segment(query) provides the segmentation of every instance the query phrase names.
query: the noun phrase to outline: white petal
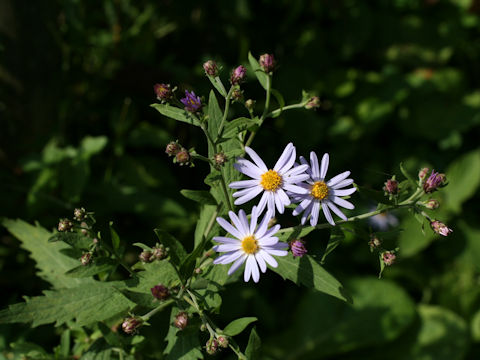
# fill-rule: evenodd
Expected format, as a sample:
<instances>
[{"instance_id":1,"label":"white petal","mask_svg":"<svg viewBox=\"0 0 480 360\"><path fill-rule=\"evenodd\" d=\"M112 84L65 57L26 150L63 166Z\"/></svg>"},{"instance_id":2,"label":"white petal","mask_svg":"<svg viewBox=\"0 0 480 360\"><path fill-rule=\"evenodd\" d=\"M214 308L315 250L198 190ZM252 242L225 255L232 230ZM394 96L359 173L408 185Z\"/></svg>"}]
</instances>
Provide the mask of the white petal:
<instances>
[{"instance_id":1,"label":"white petal","mask_svg":"<svg viewBox=\"0 0 480 360\"><path fill-rule=\"evenodd\" d=\"M355 181L352 179L347 179L343 180L334 185L331 186L331 188L335 189L339 189L350 185Z\"/></svg>"},{"instance_id":2,"label":"white petal","mask_svg":"<svg viewBox=\"0 0 480 360\"><path fill-rule=\"evenodd\" d=\"M247 255L245 267L244 272L244 281L247 282L249 281L252 271L252 266L250 261L249 260L251 256L249 255Z\"/></svg>"},{"instance_id":3,"label":"white petal","mask_svg":"<svg viewBox=\"0 0 480 360\"><path fill-rule=\"evenodd\" d=\"M349 176L351 172L350 171L346 171L342 173L337 175L329 180L327 183L328 186L332 186L335 185L339 182L345 179Z\"/></svg>"},{"instance_id":4,"label":"white petal","mask_svg":"<svg viewBox=\"0 0 480 360\"><path fill-rule=\"evenodd\" d=\"M255 179L253 180L246 180L236 181L229 184L229 187L233 189L249 188L252 187L259 185L259 180Z\"/></svg>"},{"instance_id":5,"label":"white petal","mask_svg":"<svg viewBox=\"0 0 480 360\"><path fill-rule=\"evenodd\" d=\"M316 226L318 222L319 213L320 209L320 202L318 201L313 201L313 204L311 214L310 222L311 226Z\"/></svg>"},{"instance_id":6,"label":"white petal","mask_svg":"<svg viewBox=\"0 0 480 360\"><path fill-rule=\"evenodd\" d=\"M338 205L347 209L354 209L354 205L346 200L343 199L336 196L335 195L332 199L334 203L335 203Z\"/></svg>"},{"instance_id":7,"label":"white petal","mask_svg":"<svg viewBox=\"0 0 480 360\"><path fill-rule=\"evenodd\" d=\"M265 251L270 254L272 255L279 256L286 256L288 253L288 251L284 250L280 250L276 249L266 248Z\"/></svg>"},{"instance_id":8,"label":"white petal","mask_svg":"<svg viewBox=\"0 0 480 360\"><path fill-rule=\"evenodd\" d=\"M322 208L324 215L326 219L331 225L335 226L335 223L331 214L328 208L329 207L324 204L322 204Z\"/></svg>"},{"instance_id":9,"label":"white petal","mask_svg":"<svg viewBox=\"0 0 480 360\"><path fill-rule=\"evenodd\" d=\"M272 213L272 216L276 215L275 214L275 204L274 195L272 192L268 191L267 193L268 193L267 203L268 211Z\"/></svg>"},{"instance_id":10,"label":"white petal","mask_svg":"<svg viewBox=\"0 0 480 360\"><path fill-rule=\"evenodd\" d=\"M332 203L332 202L329 201L325 203L327 203L329 208L338 216L342 219L346 221L347 219L347 217L343 214L339 208Z\"/></svg>"},{"instance_id":11,"label":"white petal","mask_svg":"<svg viewBox=\"0 0 480 360\"><path fill-rule=\"evenodd\" d=\"M242 256L237 259L234 264L230 267L228 271L228 275L230 275L236 271L245 261L247 257L247 255L246 254L242 254Z\"/></svg>"},{"instance_id":12,"label":"white petal","mask_svg":"<svg viewBox=\"0 0 480 360\"><path fill-rule=\"evenodd\" d=\"M287 178L284 178L284 183L297 184L310 179L310 175L306 173L302 174L291 176ZM300 183L299 185L301 185Z\"/></svg>"},{"instance_id":13,"label":"white petal","mask_svg":"<svg viewBox=\"0 0 480 360\"><path fill-rule=\"evenodd\" d=\"M263 191L263 188L259 187L255 188L249 188L250 192L236 199L234 202L235 205L241 205L249 201L254 198Z\"/></svg>"},{"instance_id":14,"label":"white petal","mask_svg":"<svg viewBox=\"0 0 480 360\"><path fill-rule=\"evenodd\" d=\"M312 201L305 210L302 216L301 220L301 224L304 225L308 216L309 216L312 210L314 201Z\"/></svg>"},{"instance_id":15,"label":"white petal","mask_svg":"<svg viewBox=\"0 0 480 360\"><path fill-rule=\"evenodd\" d=\"M308 168L308 164L303 164L305 165L300 165L296 166L289 170L284 174L284 178L296 175L298 175L305 172Z\"/></svg>"},{"instance_id":16,"label":"white petal","mask_svg":"<svg viewBox=\"0 0 480 360\"><path fill-rule=\"evenodd\" d=\"M244 229L245 229L245 233L248 233L249 231L249 225L247 217L245 212L242 208L239 212L238 216L242 224Z\"/></svg>"},{"instance_id":17,"label":"white petal","mask_svg":"<svg viewBox=\"0 0 480 360\"><path fill-rule=\"evenodd\" d=\"M292 214L294 216L298 215L299 214L305 210L310 204L313 201L311 197L304 199L294 210Z\"/></svg>"},{"instance_id":18,"label":"white petal","mask_svg":"<svg viewBox=\"0 0 480 360\"><path fill-rule=\"evenodd\" d=\"M318 158L315 152L311 151L310 156L311 168L312 178L317 179L321 178L320 177L320 173L319 168Z\"/></svg>"},{"instance_id":19,"label":"white petal","mask_svg":"<svg viewBox=\"0 0 480 360\"><path fill-rule=\"evenodd\" d=\"M278 160L275 165L274 168L275 171L279 171L283 166L289 159L291 154L291 152L294 147L292 143L288 143L283 152Z\"/></svg>"},{"instance_id":20,"label":"white petal","mask_svg":"<svg viewBox=\"0 0 480 360\"><path fill-rule=\"evenodd\" d=\"M264 172L268 171L268 169L263 161L254 150L249 147L245 147L245 149L246 153L250 156L257 166Z\"/></svg>"},{"instance_id":21,"label":"white petal","mask_svg":"<svg viewBox=\"0 0 480 360\"><path fill-rule=\"evenodd\" d=\"M266 251L265 250L261 250L257 253L260 257L261 255L265 261L271 266L275 268L279 265L278 264L276 260Z\"/></svg>"},{"instance_id":22,"label":"white petal","mask_svg":"<svg viewBox=\"0 0 480 360\"><path fill-rule=\"evenodd\" d=\"M259 243L261 247L270 246L274 245L274 244L278 243L279 239L276 237L265 237L265 236L260 239L258 239L258 243Z\"/></svg>"},{"instance_id":23,"label":"white petal","mask_svg":"<svg viewBox=\"0 0 480 360\"><path fill-rule=\"evenodd\" d=\"M250 255L247 259L247 266L250 266L251 272L252 277L255 283L258 283L260 275L259 269L254 255Z\"/></svg>"},{"instance_id":24,"label":"white petal","mask_svg":"<svg viewBox=\"0 0 480 360\"><path fill-rule=\"evenodd\" d=\"M241 158L240 157L234 165L234 168L238 170L240 172L252 178L256 179L260 179L263 172L255 165L251 162L245 159Z\"/></svg>"},{"instance_id":25,"label":"white petal","mask_svg":"<svg viewBox=\"0 0 480 360\"><path fill-rule=\"evenodd\" d=\"M241 232L244 236L248 234L249 230L249 228L244 226L237 215L233 211L229 211L229 213L228 214L235 227Z\"/></svg>"},{"instance_id":26,"label":"white petal","mask_svg":"<svg viewBox=\"0 0 480 360\"><path fill-rule=\"evenodd\" d=\"M260 216L263 212L267 204L268 194L268 193L269 192L265 191L262 196L257 206L257 216Z\"/></svg>"},{"instance_id":27,"label":"white petal","mask_svg":"<svg viewBox=\"0 0 480 360\"><path fill-rule=\"evenodd\" d=\"M257 252L255 255L255 258L257 262L262 273L265 273L267 269L267 266L265 261L263 257Z\"/></svg>"},{"instance_id":28,"label":"white petal","mask_svg":"<svg viewBox=\"0 0 480 360\"><path fill-rule=\"evenodd\" d=\"M274 194L273 197L275 201L275 204L277 209L280 214L283 214L285 208L281 198L278 194L278 192Z\"/></svg>"},{"instance_id":29,"label":"white petal","mask_svg":"<svg viewBox=\"0 0 480 360\"><path fill-rule=\"evenodd\" d=\"M243 255L243 252L241 251L234 251L232 252L231 252L223 254L217 258L212 262L215 264L228 264L234 261Z\"/></svg>"},{"instance_id":30,"label":"white petal","mask_svg":"<svg viewBox=\"0 0 480 360\"><path fill-rule=\"evenodd\" d=\"M253 191L254 191L258 188L261 190L259 191L263 190L263 188L257 184L257 186L253 187L246 188L235 192L233 195L234 198L236 198L244 196L247 194L249 194Z\"/></svg>"},{"instance_id":31,"label":"white petal","mask_svg":"<svg viewBox=\"0 0 480 360\"><path fill-rule=\"evenodd\" d=\"M295 147L292 147L292 150L288 159L282 167L278 169L278 171L280 174L284 174L285 173L289 170L291 169L295 162L296 156L296 151Z\"/></svg>"},{"instance_id":32,"label":"white petal","mask_svg":"<svg viewBox=\"0 0 480 360\"><path fill-rule=\"evenodd\" d=\"M302 194L308 194L309 192L309 190L303 187L287 183L285 183L282 188L286 190L293 192L291 193Z\"/></svg>"},{"instance_id":33,"label":"white petal","mask_svg":"<svg viewBox=\"0 0 480 360\"><path fill-rule=\"evenodd\" d=\"M329 157L328 153L325 153L323 156L321 163L320 176L321 181L323 181L325 178L329 165Z\"/></svg>"},{"instance_id":34,"label":"white petal","mask_svg":"<svg viewBox=\"0 0 480 360\"><path fill-rule=\"evenodd\" d=\"M257 229L254 234L257 239L259 239L263 237L267 229L268 225L268 223L272 217L272 213L269 211L267 211L267 212L262 219Z\"/></svg>"},{"instance_id":35,"label":"white petal","mask_svg":"<svg viewBox=\"0 0 480 360\"><path fill-rule=\"evenodd\" d=\"M226 243L230 244L239 243L240 241L240 240L227 237L222 237L218 236L213 238L213 241L222 243Z\"/></svg>"},{"instance_id":36,"label":"white petal","mask_svg":"<svg viewBox=\"0 0 480 360\"><path fill-rule=\"evenodd\" d=\"M338 189L333 189L333 194L331 195L340 196L348 196L354 193L357 189L355 188L352 188L348 189L342 189L344 190Z\"/></svg>"},{"instance_id":37,"label":"white petal","mask_svg":"<svg viewBox=\"0 0 480 360\"><path fill-rule=\"evenodd\" d=\"M224 219L220 217L217 217L216 219L220 226L226 231L235 237L239 239L243 239L244 236L235 228L228 222Z\"/></svg>"},{"instance_id":38,"label":"white petal","mask_svg":"<svg viewBox=\"0 0 480 360\"><path fill-rule=\"evenodd\" d=\"M284 206L288 206L291 203L289 198L283 189L278 189L277 191L277 195L281 200Z\"/></svg>"},{"instance_id":39,"label":"white petal","mask_svg":"<svg viewBox=\"0 0 480 360\"><path fill-rule=\"evenodd\" d=\"M239 243L235 244L227 244L217 245L213 247L214 250L218 252L227 252L236 251L240 249L241 248L241 244Z\"/></svg>"},{"instance_id":40,"label":"white petal","mask_svg":"<svg viewBox=\"0 0 480 360\"><path fill-rule=\"evenodd\" d=\"M263 237L270 237L276 233L280 230L280 226L281 225L277 224L266 231L263 235Z\"/></svg>"},{"instance_id":41,"label":"white petal","mask_svg":"<svg viewBox=\"0 0 480 360\"><path fill-rule=\"evenodd\" d=\"M258 210L256 206L255 205L252 209L250 224L249 228L249 232L250 234L254 234L258 219Z\"/></svg>"}]
</instances>

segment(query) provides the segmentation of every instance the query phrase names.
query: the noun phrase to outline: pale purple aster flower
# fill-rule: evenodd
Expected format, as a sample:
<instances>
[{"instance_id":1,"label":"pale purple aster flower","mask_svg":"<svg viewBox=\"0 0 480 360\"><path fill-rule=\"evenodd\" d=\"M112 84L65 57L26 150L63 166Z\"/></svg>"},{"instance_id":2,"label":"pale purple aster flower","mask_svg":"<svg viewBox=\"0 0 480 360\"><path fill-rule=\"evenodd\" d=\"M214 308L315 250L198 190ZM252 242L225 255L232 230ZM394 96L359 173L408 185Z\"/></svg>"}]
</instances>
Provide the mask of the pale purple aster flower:
<instances>
[{"instance_id":1,"label":"pale purple aster flower","mask_svg":"<svg viewBox=\"0 0 480 360\"><path fill-rule=\"evenodd\" d=\"M264 273L267 268L267 264L273 267L277 267L279 263L271 256L285 256L289 253L284 249L288 248L288 244L279 241L279 238L272 236L279 231L281 225L276 225L268 229L268 224L272 214L268 211L257 227L257 222L260 214L257 208L253 206L250 224L244 211L240 210L238 215L231 211L229 212L229 216L233 225L221 217L216 218L219 225L234 237L214 237L213 240L221 244L213 247L215 251L224 253L213 261L214 264L233 264L228 271L229 276L241 267L240 266L245 262L244 281L248 282L251 276L254 282L258 282L260 277L260 271Z\"/></svg>"},{"instance_id":2,"label":"pale purple aster flower","mask_svg":"<svg viewBox=\"0 0 480 360\"><path fill-rule=\"evenodd\" d=\"M190 112L196 112L202 108L202 105L200 97L196 96L194 92L190 92L186 90L185 91L185 97L180 100L184 105L186 110Z\"/></svg>"},{"instance_id":3,"label":"pale purple aster flower","mask_svg":"<svg viewBox=\"0 0 480 360\"><path fill-rule=\"evenodd\" d=\"M430 225L433 231L438 234L444 236L448 236L451 232L452 234L453 230L443 223L437 220L435 220L431 222Z\"/></svg>"},{"instance_id":4,"label":"pale purple aster flower","mask_svg":"<svg viewBox=\"0 0 480 360\"><path fill-rule=\"evenodd\" d=\"M425 182L423 186L425 193L431 193L433 192L443 185L444 185L446 179L445 174L438 173L433 170L432 170L431 174Z\"/></svg>"},{"instance_id":5,"label":"pale purple aster flower","mask_svg":"<svg viewBox=\"0 0 480 360\"><path fill-rule=\"evenodd\" d=\"M317 226L320 209L321 207L325 217L331 225L335 225L331 212L332 211L343 220L347 220L347 218L336 205L349 209L354 209L354 205L341 197L348 196L355 192L357 188L342 189L353 184L353 179L347 179L351 171L346 171L334 177L327 181L325 179L329 164L329 156L327 153L323 155L320 168L317 156L313 150L310 154L310 165L307 171L309 178L306 184L301 185L307 190L306 194L295 196L294 199L301 202L293 212L294 216L303 212L301 220L302 226L305 222L310 214L310 222L311 226ZM308 164L304 157L300 157L301 164Z\"/></svg>"},{"instance_id":6,"label":"pale purple aster flower","mask_svg":"<svg viewBox=\"0 0 480 360\"><path fill-rule=\"evenodd\" d=\"M237 198L234 203L238 205L244 204L263 192L262 196L258 204L258 211L260 215L267 206L269 211L272 212L272 218L275 214L275 207L282 215L285 207L291 204L287 191L294 195L307 194L308 190L302 187L295 185L301 182L308 179L309 175L305 173L309 165L301 165L293 168L296 157L296 150L293 144L289 143L276 163L273 169L269 169L253 149L245 146L245 151L254 162L242 158L238 158L234 166L240 172L252 178L251 180L236 181L229 184L229 187L235 189L243 189L234 193L233 197Z\"/></svg>"}]
</instances>

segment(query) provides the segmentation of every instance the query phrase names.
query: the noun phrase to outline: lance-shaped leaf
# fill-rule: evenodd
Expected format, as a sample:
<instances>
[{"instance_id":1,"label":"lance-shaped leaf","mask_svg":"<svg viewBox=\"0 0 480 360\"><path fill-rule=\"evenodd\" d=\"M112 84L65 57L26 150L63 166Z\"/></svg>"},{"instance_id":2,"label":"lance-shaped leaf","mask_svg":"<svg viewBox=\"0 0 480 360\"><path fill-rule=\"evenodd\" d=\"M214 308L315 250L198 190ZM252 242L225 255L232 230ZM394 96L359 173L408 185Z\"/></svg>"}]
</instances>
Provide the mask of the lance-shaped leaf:
<instances>
[{"instance_id":1,"label":"lance-shaped leaf","mask_svg":"<svg viewBox=\"0 0 480 360\"><path fill-rule=\"evenodd\" d=\"M49 238L49 242L53 242L62 241L76 249L88 250L92 244L92 239L80 233L74 232L59 232L54 234Z\"/></svg>"},{"instance_id":2,"label":"lance-shaped leaf","mask_svg":"<svg viewBox=\"0 0 480 360\"><path fill-rule=\"evenodd\" d=\"M243 318L237 319L231 322L224 328L223 333L228 336L235 336L239 334L250 324L258 320L256 317L247 317Z\"/></svg>"},{"instance_id":3,"label":"lance-shaped leaf","mask_svg":"<svg viewBox=\"0 0 480 360\"><path fill-rule=\"evenodd\" d=\"M265 89L267 88L268 74L267 75L263 69L262 70L258 62L253 55L249 52L248 57L248 58L250 65L262 87Z\"/></svg>"},{"instance_id":4,"label":"lance-shaped leaf","mask_svg":"<svg viewBox=\"0 0 480 360\"><path fill-rule=\"evenodd\" d=\"M251 360L255 360L260 359L261 341L261 340L257 333L255 328L253 328L250 334L248 343L245 352L247 359Z\"/></svg>"},{"instance_id":5,"label":"lance-shaped leaf","mask_svg":"<svg viewBox=\"0 0 480 360\"><path fill-rule=\"evenodd\" d=\"M189 199L201 203L199 204L208 205L217 205L216 201L210 193L210 192L202 190L190 190L184 189L179 192L183 195L183 196Z\"/></svg>"},{"instance_id":6,"label":"lance-shaped leaf","mask_svg":"<svg viewBox=\"0 0 480 360\"><path fill-rule=\"evenodd\" d=\"M222 140L225 140L233 138L239 133L248 129L256 125L260 125L261 121L256 117L252 119L250 118L241 117L233 120L228 123L225 127L222 136Z\"/></svg>"},{"instance_id":7,"label":"lance-shaped leaf","mask_svg":"<svg viewBox=\"0 0 480 360\"><path fill-rule=\"evenodd\" d=\"M161 114L178 121L184 122L193 125L197 126L201 126L200 122L194 116L183 109L177 108L173 106L166 104L152 104L151 107L152 107L161 113Z\"/></svg>"},{"instance_id":8,"label":"lance-shaped leaf","mask_svg":"<svg viewBox=\"0 0 480 360\"><path fill-rule=\"evenodd\" d=\"M208 132L213 140L217 140L216 139L218 135L219 129L223 116L223 114L218 103L217 99L213 90L212 89L209 95L208 112Z\"/></svg>"},{"instance_id":9,"label":"lance-shaped leaf","mask_svg":"<svg viewBox=\"0 0 480 360\"><path fill-rule=\"evenodd\" d=\"M330 237L326 248L321 260L321 264L324 264L327 256L336 248L345 237L345 236L342 230L337 227L332 227Z\"/></svg>"},{"instance_id":10,"label":"lance-shaped leaf","mask_svg":"<svg viewBox=\"0 0 480 360\"><path fill-rule=\"evenodd\" d=\"M173 262L178 265L183 261L187 254L182 244L174 237L172 235L161 229L155 229L154 231L160 241L164 246L169 248L168 254Z\"/></svg>"}]
</instances>

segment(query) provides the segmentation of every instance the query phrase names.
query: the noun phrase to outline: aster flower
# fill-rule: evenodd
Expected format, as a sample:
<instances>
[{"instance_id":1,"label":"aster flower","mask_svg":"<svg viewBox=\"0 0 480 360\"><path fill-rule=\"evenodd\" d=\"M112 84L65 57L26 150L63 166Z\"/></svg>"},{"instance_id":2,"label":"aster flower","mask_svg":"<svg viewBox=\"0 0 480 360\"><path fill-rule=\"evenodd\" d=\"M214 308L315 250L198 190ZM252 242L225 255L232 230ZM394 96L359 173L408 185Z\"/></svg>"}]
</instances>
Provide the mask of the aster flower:
<instances>
[{"instance_id":1,"label":"aster flower","mask_svg":"<svg viewBox=\"0 0 480 360\"><path fill-rule=\"evenodd\" d=\"M193 91L191 92L185 90L185 97L180 100L184 105L186 110L190 112L196 112L201 109L202 105L200 97L196 96L196 95Z\"/></svg>"},{"instance_id":2,"label":"aster flower","mask_svg":"<svg viewBox=\"0 0 480 360\"><path fill-rule=\"evenodd\" d=\"M238 215L231 211L228 213L233 225L218 216L217 221L222 228L234 237L214 237L213 240L221 244L213 247L215 251L224 253L213 261L214 264L228 264L234 262L228 271L229 276L235 272L245 262L244 281L248 282L251 276L255 282L258 282L260 277L259 269L264 273L267 268L267 264L273 267L277 267L279 263L271 256L285 256L289 253L285 250L289 246L285 243L279 242L279 238L272 236L280 230L280 225L276 225L268 230L268 223L272 214L268 212L257 226L258 218L260 214L255 206L252 211L250 224L244 211L240 210Z\"/></svg>"},{"instance_id":3,"label":"aster flower","mask_svg":"<svg viewBox=\"0 0 480 360\"><path fill-rule=\"evenodd\" d=\"M317 226L320 209L321 207L325 217L331 225L336 225L330 211L332 211L343 220L347 220L347 218L336 205L349 209L354 209L354 205L340 197L350 195L356 191L356 188L343 189L353 183L353 179L346 179L350 175L350 171L346 171L334 177L327 181L325 179L329 164L329 156L326 152L322 159L321 166L319 167L318 159L315 153L311 151L310 156L310 165L307 171L309 178L304 186L308 193L294 197L294 199L301 202L293 212L294 216L303 212L301 222L303 225L310 214L310 222L311 226ZM300 156L301 164L308 164L304 158Z\"/></svg>"},{"instance_id":4,"label":"aster flower","mask_svg":"<svg viewBox=\"0 0 480 360\"><path fill-rule=\"evenodd\" d=\"M258 204L258 211L260 215L268 204L268 211L272 212L272 218L275 214L275 208L282 214L286 205L287 207L291 202L286 190L295 195L308 194L308 189L295 185L307 179L309 175L305 173L309 165L304 165L293 167L296 159L296 150L292 143L288 143L273 169L269 169L253 149L245 146L245 150L254 163L243 158L238 158L234 166L240 172L252 178L251 180L236 181L229 184L229 187L235 189L243 189L234 193L233 197L237 198L234 203L238 205L244 204L258 195L263 192L263 194Z\"/></svg>"},{"instance_id":5,"label":"aster flower","mask_svg":"<svg viewBox=\"0 0 480 360\"><path fill-rule=\"evenodd\" d=\"M446 178L444 174L439 173L432 170L431 174L428 178L423 185L423 186L425 193L430 193L434 192L438 188L444 186Z\"/></svg>"}]
</instances>

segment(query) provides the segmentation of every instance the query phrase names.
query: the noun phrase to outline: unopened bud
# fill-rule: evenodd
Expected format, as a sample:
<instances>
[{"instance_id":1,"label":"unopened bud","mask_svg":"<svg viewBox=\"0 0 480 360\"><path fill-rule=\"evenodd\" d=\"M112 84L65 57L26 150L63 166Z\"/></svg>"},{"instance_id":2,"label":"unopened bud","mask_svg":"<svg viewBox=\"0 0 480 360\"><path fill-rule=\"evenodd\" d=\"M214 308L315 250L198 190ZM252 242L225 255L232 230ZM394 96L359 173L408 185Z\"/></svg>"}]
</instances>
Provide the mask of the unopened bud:
<instances>
[{"instance_id":1,"label":"unopened bud","mask_svg":"<svg viewBox=\"0 0 480 360\"><path fill-rule=\"evenodd\" d=\"M255 105L255 101L253 99L249 99L245 101L245 106L249 111L253 111Z\"/></svg>"},{"instance_id":2,"label":"unopened bud","mask_svg":"<svg viewBox=\"0 0 480 360\"><path fill-rule=\"evenodd\" d=\"M438 173L433 170L432 170L431 174L428 178L424 183L423 186L425 193L431 193L435 191L440 187L444 186L445 182L446 182L446 178L445 174Z\"/></svg>"},{"instance_id":3,"label":"unopened bud","mask_svg":"<svg viewBox=\"0 0 480 360\"><path fill-rule=\"evenodd\" d=\"M61 219L58 224L58 226L57 228L59 232L66 232L71 231L73 227L73 223L68 219Z\"/></svg>"},{"instance_id":4,"label":"unopened bud","mask_svg":"<svg viewBox=\"0 0 480 360\"><path fill-rule=\"evenodd\" d=\"M172 98L173 92L172 92L170 84L155 84L154 87L154 91L159 101L165 102Z\"/></svg>"},{"instance_id":5,"label":"unopened bud","mask_svg":"<svg viewBox=\"0 0 480 360\"><path fill-rule=\"evenodd\" d=\"M187 165L188 165L190 160L190 155L189 151L184 148L182 148L176 155L175 159L177 164L178 163L180 166Z\"/></svg>"},{"instance_id":6,"label":"unopened bud","mask_svg":"<svg viewBox=\"0 0 480 360\"><path fill-rule=\"evenodd\" d=\"M167 255L167 252L165 248L162 244L157 244L153 249L153 254L152 254L155 259L160 260L164 259Z\"/></svg>"},{"instance_id":7,"label":"unopened bud","mask_svg":"<svg viewBox=\"0 0 480 360\"><path fill-rule=\"evenodd\" d=\"M174 326L181 330L185 329L185 328L188 324L188 314L185 312L179 312L176 316L174 322Z\"/></svg>"},{"instance_id":8,"label":"unopened bud","mask_svg":"<svg viewBox=\"0 0 480 360\"><path fill-rule=\"evenodd\" d=\"M386 266L390 266L393 265L396 259L396 256L394 252L390 251L387 251L382 254L382 259L384 263Z\"/></svg>"},{"instance_id":9,"label":"unopened bud","mask_svg":"<svg viewBox=\"0 0 480 360\"><path fill-rule=\"evenodd\" d=\"M175 156L182 148L182 146L177 142L179 141L171 141L171 142L167 144L165 152L169 156Z\"/></svg>"},{"instance_id":10,"label":"unopened bud","mask_svg":"<svg viewBox=\"0 0 480 360\"><path fill-rule=\"evenodd\" d=\"M227 348L229 344L228 338L222 335L221 335L217 337L218 345L224 348Z\"/></svg>"},{"instance_id":11,"label":"unopened bud","mask_svg":"<svg viewBox=\"0 0 480 360\"><path fill-rule=\"evenodd\" d=\"M82 255L80 259L82 265L85 266L89 264L91 262L92 258L92 254L89 252L87 252Z\"/></svg>"},{"instance_id":12,"label":"unopened bud","mask_svg":"<svg viewBox=\"0 0 480 360\"><path fill-rule=\"evenodd\" d=\"M231 77L230 80L232 85L237 85L244 81L246 77L246 69L244 66L240 65L232 71Z\"/></svg>"},{"instance_id":13,"label":"unopened bud","mask_svg":"<svg viewBox=\"0 0 480 360\"><path fill-rule=\"evenodd\" d=\"M398 181L393 178L392 179L388 179L387 182L385 182L383 189L387 195L390 194L390 195L394 195L398 193Z\"/></svg>"},{"instance_id":14,"label":"unopened bud","mask_svg":"<svg viewBox=\"0 0 480 360\"><path fill-rule=\"evenodd\" d=\"M372 234L370 238L369 243L368 242L371 251L380 247L381 245L381 241L377 236Z\"/></svg>"},{"instance_id":15,"label":"unopened bud","mask_svg":"<svg viewBox=\"0 0 480 360\"><path fill-rule=\"evenodd\" d=\"M435 220L431 222L430 225L433 231L438 234L444 236L448 236L451 232L452 234L453 230L449 228L443 223L439 221Z\"/></svg>"},{"instance_id":16,"label":"unopened bud","mask_svg":"<svg viewBox=\"0 0 480 360\"><path fill-rule=\"evenodd\" d=\"M423 205L427 208L433 210L437 209L440 205L439 201L435 199L430 199L423 203Z\"/></svg>"},{"instance_id":17,"label":"unopened bud","mask_svg":"<svg viewBox=\"0 0 480 360\"><path fill-rule=\"evenodd\" d=\"M134 334L138 328L142 326L143 321L140 318L136 317L129 317L124 320L122 324L122 329L125 333L130 334Z\"/></svg>"},{"instance_id":18,"label":"unopened bud","mask_svg":"<svg viewBox=\"0 0 480 360\"><path fill-rule=\"evenodd\" d=\"M289 245L292 253L294 257L303 257L307 252L307 251L305 247L305 243L303 240L299 239L295 239L291 241Z\"/></svg>"},{"instance_id":19,"label":"unopened bud","mask_svg":"<svg viewBox=\"0 0 480 360\"><path fill-rule=\"evenodd\" d=\"M98 244L99 242L100 241L96 238L95 237L92 241L93 244Z\"/></svg>"},{"instance_id":20,"label":"unopened bud","mask_svg":"<svg viewBox=\"0 0 480 360\"><path fill-rule=\"evenodd\" d=\"M211 60L209 60L203 64L203 68L204 68L206 74L210 76L216 77L218 74L218 67L215 61Z\"/></svg>"},{"instance_id":21,"label":"unopened bud","mask_svg":"<svg viewBox=\"0 0 480 360\"><path fill-rule=\"evenodd\" d=\"M200 268L195 268L194 272L198 275L198 274L202 274L203 272L204 271Z\"/></svg>"},{"instance_id":22,"label":"unopened bud","mask_svg":"<svg viewBox=\"0 0 480 360\"><path fill-rule=\"evenodd\" d=\"M153 256L152 252L148 251L149 250L145 250L141 252L139 256L140 261L142 261L144 263L148 263L152 261L153 261Z\"/></svg>"},{"instance_id":23,"label":"unopened bud","mask_svg":"<svg viewBox=\"0 0 480 360\"><path fill-rule=\"evenodd\" d=\"M222 152L221 152L214 154L214 161L217 168L218 168L224 165L227 160L227 159L226 155Z\"/></svg>"},{"instance_id":24,"label":"unopened bud","mask_svg":"<svg viewBox=\"0 0 480 360\"><path fill-rule=\"evenodd\" d=\"M202 323L200 327L200 331L204 332L208 330L207 329L206 325Z\"/></svg>"},{"instance_id":25,"label":"unopened bud","mask_svg":"<svg viewBox=\"0 0 480 360\"><path fill-rule=\"evenodd\" d=\"M74 211L74 217L73 215L74 220L79 221L81 221L85 219L86 215L86 211L83 207L81 208L76 208Z\"/></svg>"},{"instance_id":26,"label":"unopened bud","mask_svg":"<svg viewBox=\"0 0 480 360\"><path fill-rule=\"evenodd\" d=\"M426 178L428 174L429 170L429 168L425 167L420 170L418 175L419 179L419 180L423 182Z\"/></svg>"},{"instance_id":27,"label":"unopened bud","mask_svg":"<svg viewBox=\"0 0 480 360\"><path fill-rule=\"evenodd\" d=\"M320 107L321 103L320 98L317 96L315 96L311 98L310 99L305 106L306 109L316 109Z\"/></svg>"},{"instance_id":28,"label":"unopened bud","mask_svg":"<svg viewBox=\"0 0 480 360\"><path fill-rule=\"evenodd\" d=\"M237 88L233 90L232 95L232 99L235 101L240 101L243 97L243 91L241 89Z\"/></svg>"},{"instance_id":29,"label":"unopened bud","mask_svg":"<svg viewBox=\"0 0 480 360\"><path fill-rule=\"evenodd\" d=\"M267 73L269 73L274 70L275 64L274 56L270 54L264 54L260 56L259 60L259 64L262 69Z\"/></svg>"},{"instance_id":30,"label":"unopened bud","mask_svg":"<svg viewBox=\"0 0 480 360\"><path fill-rule=\"evenodd\" d=\"M161 284L159 285L157 285L152 288L151 287L151 292L154 297L159 300L163 300L169 297L170 295L168 288Z\"/></svg>"},{"instance_id":31,"label":"unopened bud","mask_svg":"<svg viewBox=\"0 0 480 360\"><path fill-rule=\"evenodd\" d=\"M210 355L212 355L216 353L218 349L218 345L219 345L217 340L213 338L211 338L207 341L206 346L206 352Z\"/></svg>"}]
</instances>

